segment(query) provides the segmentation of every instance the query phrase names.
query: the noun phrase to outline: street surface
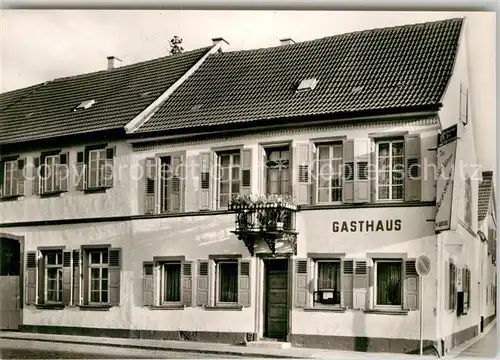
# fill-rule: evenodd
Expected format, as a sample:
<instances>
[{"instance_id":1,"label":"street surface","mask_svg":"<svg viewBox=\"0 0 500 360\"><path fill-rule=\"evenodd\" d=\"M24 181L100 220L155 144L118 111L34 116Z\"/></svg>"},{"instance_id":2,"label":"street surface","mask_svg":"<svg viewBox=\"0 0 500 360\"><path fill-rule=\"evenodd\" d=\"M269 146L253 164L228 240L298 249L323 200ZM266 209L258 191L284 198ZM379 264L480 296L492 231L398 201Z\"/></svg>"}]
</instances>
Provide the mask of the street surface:
<instances>
[{"instance_id":1,"label":"street surface","mask_svg":"<svg viewBox=\"0 0 500 360\"><path fill-rule=\"evenodd\" d=\"M0 359L175 359L216 358L245 358L236 356L182 352L150 350L102 346L57 343L53 342L22 340L0 339Z\"/></svg>"},{"instance_id":2,"label":"street surface","mask_svg":"<svg viewBox=\"0 0 500 360\"><path fill-rule=\"evenodd\" d=\"M492 358L497 358L498 351L497 348L497 325L495 324L493 328L481 339L477 342L472 345L464 351L460 353L458 357L465 357L469 358L473 357Z\"/></svg>"}]
</instances>

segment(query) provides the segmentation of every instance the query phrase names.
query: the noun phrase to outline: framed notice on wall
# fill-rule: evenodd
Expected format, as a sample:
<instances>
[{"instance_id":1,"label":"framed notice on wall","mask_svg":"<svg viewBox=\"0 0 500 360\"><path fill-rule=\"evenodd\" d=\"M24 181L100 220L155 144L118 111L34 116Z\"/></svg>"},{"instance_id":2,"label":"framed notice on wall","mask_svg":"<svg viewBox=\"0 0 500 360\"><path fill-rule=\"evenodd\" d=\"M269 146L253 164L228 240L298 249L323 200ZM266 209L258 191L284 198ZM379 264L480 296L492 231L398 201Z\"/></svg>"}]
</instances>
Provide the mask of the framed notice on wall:
<instances>
[{"instance_id":1,"label":"framed notice on wall","mask_svg":"<svg viewBox=\"0 0 500 360\"><path fill-rule=\"evenodd\" d=\"M437 152L437 163L436 206L436 218L435 222L437 231L449 230L451 225L451 218L453 194L453 190L455 171L457 139L457 126L456 125L444 130L442 135L440 137Z\"/></svg>"}]
</instances>

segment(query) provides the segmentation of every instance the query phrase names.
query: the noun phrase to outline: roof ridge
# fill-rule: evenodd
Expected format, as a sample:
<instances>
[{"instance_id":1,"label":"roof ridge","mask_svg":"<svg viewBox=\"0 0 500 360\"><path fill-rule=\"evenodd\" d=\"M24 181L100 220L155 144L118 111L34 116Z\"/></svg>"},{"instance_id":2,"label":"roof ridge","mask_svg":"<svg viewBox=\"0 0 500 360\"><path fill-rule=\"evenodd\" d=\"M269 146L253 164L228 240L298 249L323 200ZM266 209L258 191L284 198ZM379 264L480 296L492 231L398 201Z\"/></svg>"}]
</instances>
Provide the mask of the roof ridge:
<instances>
[{"instance_id":1,"label":"roof ridge","mask_svg":"<svg viewBox=\"0 0 500 360\"><path fill-rule=\"evenodd\" d=\"M214 54L216 56L221 56L233 53L252 52L262 51L275 49L296 47L304 44L308 44L334 38L341 37L351 36L357 34L377 32L408 28L422 26L428 26L434 24L451 22L456 21L462 21L466 18L454 17L452 18L415 23L390 26L368 29L359 30L337 34L314 39L312 39L296 42L292 44L286 45L276 45L268 47L264 47L251 49L246 49L230 51Z\"/></svg>"},{"instance_id":2,"label":"roof ridge","mask_svg":"<svg viewBox=\"0 0 500 360\"><path fill-rule=\"evenodd\" d=\"M198 51L210 49L213 46L207 46L180 53L174 54L146 60L126 65L124 65L114 69L107 69L95 71L88 73L78 74L65 77L58 78L48 81L51 82L60 81L75 78L75 79L100 73L104 73L119 72L148 63L152 63L156 61L167 60L173 57L180 57L186 54L186 56Z\"/></svg>"},{"instance_id":3,"label":"roof ridge","mask_svg":"<svg viewBox=\"0 0 500 360\"><path fill-rule=\"evenodd\" d=\"M42 83L36 84L2 93L1 95L12 93L16 91L25 90L31 87L39 87L43 85L54 82L65 81L69 79L76 79L83 78L87 76L95 75L101 73L106 73L124 71L124 69L129 69L138 66L143 65L149 62L152 63L156 61L165 60L174 57L179 57L183 55L189 55L195 52L205 50L212 48L212 46L205 46L207 47L202 47L191 50L181 53L145 60L138 62L126 65L121 66L117 68L109 70L107 69L103 70L99 70L86 73L72 75L63 77L53 78L52 80L48 80Z\"/></svg>"}]
</instances>

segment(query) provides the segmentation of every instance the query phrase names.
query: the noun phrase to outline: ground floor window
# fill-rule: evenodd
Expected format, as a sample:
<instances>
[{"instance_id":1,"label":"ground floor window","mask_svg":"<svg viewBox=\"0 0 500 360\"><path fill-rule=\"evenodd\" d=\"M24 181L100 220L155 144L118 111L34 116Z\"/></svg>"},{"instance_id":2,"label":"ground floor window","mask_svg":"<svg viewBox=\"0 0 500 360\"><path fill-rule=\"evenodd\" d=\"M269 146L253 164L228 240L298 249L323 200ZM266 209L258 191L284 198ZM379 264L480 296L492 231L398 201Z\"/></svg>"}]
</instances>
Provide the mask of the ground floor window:
<instances>
[{"instance_id":1,"label":"ground floor window","mask_svg":"<svg viewBox=\"0 0 500 360\"><path fill-rule=\"evenodd\" d=\"M62 302L63 273L63 253L60 249L59 251L50 251L42 253L43 257L44 273L44 292L45 298L47 303L58 303Z\"/></svg>"},{"instance_id":2,"label":"ground floor window","mask_svg":"<svg viewBox=\"0 0 500 360\"><path fill-rule=\"evenodd\" d=\"M160 268L161 276L161 294L162 304L176 302L181 302L181 262L167 262L161 264Z\"/></svg>"},{"instance_id":3,"label":"ground floor window","mask_svg":"<svg viewBox=\"0 0 500 360\"><path fill-rule=\"evenodd\" d=\"M316 276L314 299L315 304L334 305L341 305L341 264L340 260L318 260L315 262Z\"/></svg>"},{"instance_id":4,"label":"ground floor window","mask_svg":"<svg viewBox=\"0 0 500 360\"><path fill-rule=\"evenodd\" d=\"M376 288L375 292L375 305L377 306L402 307L402 260L375 260L374 264L375 266L375 284Z\"/></svg>"},{"instance_id":5,"label":"ground floor window","mask_svg":"<svg viewBox=\"0 0 500 360\"><path fill-rule=\"evenodd\" d=\"M89 258L88 265L89 263L89 276L90 284L89 288L90 296L90 304L108 303L109 299L108 294L108 249L96 249L94 250L90 250L88 254Z\"/></svg>"},{"instance_id":6,"label":"ground floor window","mask_svg":"<svg viewBox=\"0 0 500 360\"><path fill-rule=\"evenodd\" d=\"M217 261L216 264L216 276L217 304L236 304L238 301L238 261Z\"/></svg>"}]
</instances>

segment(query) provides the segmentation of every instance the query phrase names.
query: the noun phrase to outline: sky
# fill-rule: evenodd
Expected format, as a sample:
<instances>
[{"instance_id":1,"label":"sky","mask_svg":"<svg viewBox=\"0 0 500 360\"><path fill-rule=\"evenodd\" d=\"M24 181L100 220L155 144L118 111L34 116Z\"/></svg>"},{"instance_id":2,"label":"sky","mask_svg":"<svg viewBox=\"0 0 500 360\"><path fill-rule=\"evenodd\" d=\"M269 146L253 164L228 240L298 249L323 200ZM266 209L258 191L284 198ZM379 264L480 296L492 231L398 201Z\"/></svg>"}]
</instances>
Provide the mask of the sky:
<instances>
[{"instance_id":1,"label":"sky","mask_svg":"<svg viewBox=\"0 0 500 360\"><path fill-rule=\"evenodd\" d=\"M228 51L277 46L281 38L290 37L297 42L354 31L438 20L455 17L466 17L468 24L468 39L471 73L471 96L475 113L475 130L476 146L480 161L486 169L496 170L496 43L495 12L413 12L323 11L224 11L124 10L0 10L1 68L1 91L6 92L57 78L106 69L108 56L113 55L121 59L125 65L167 55L169 39L176 35L182 37L184 50L212 45L211 38L222 37L229 42Z\"/></svg>"}]
</instances>

